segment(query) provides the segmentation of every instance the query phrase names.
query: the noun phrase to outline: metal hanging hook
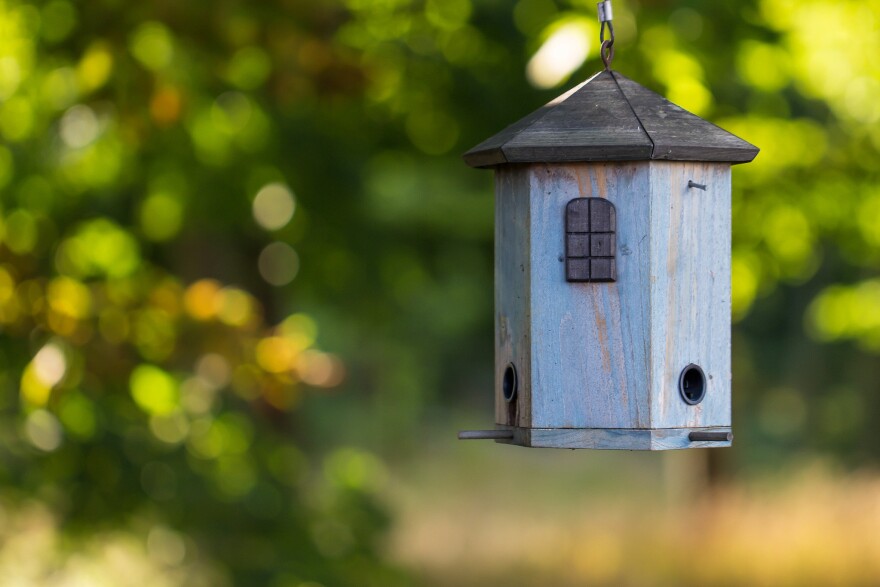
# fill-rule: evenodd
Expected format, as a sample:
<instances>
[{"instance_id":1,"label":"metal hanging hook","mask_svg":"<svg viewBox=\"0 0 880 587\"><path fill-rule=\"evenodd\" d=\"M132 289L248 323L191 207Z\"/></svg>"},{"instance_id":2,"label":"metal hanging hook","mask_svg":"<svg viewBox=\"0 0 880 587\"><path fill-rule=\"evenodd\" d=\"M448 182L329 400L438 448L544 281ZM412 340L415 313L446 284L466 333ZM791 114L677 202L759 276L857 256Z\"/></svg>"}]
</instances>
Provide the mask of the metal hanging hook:
<instances>
[{"instance_id":1,"label":"metal hanging hook","mask_svg":"<svg viewBox=\"0 0 880 587\"><path fill-rule=\"evenodd\" d=\"M607 71L611 71L611 63L614 57L614 42L615 38L613 24L612 25L613 14L611 0L604 0L597 4L598 12L598 19L601 24L600 31L600 56L604 64ZM606 40L605 35L606 25L611 39Z\"/></svg>"}]
</instances>

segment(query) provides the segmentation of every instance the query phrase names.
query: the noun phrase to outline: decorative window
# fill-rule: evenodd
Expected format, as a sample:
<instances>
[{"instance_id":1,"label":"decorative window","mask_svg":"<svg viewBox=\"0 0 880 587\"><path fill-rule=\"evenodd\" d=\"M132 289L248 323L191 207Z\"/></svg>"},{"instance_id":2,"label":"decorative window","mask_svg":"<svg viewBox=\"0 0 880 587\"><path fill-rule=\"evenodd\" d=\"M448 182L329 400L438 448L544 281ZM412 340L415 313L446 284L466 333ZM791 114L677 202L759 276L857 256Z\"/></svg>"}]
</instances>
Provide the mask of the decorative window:
<instances>
[{"instance_id":1,"label":"decorative window","mask_svg":"<svg viewBox=\"0 0 880 587\"><path fill-rule=\"evenodd\" d=\"M604 198L576 198L567 203L565 220L566 224L566 279L570 282L616 282L616 211L614 205Z\"/></svg>"}]
</instances>

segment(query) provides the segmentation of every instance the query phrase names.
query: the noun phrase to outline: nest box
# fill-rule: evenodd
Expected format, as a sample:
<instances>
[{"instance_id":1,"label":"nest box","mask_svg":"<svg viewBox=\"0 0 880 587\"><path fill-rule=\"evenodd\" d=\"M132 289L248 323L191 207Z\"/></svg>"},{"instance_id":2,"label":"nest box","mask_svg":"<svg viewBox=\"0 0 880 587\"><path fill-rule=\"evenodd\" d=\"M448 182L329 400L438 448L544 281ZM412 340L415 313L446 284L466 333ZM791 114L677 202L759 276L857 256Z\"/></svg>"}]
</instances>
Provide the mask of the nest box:
<instances>
[{"instance_id":1,"label":"nest box","mask_svg":"<svg viewBox=\"0 0 880 587\"><path fill-rule=\"evenodd\" d=\"M542 447L657 450L731 445L731 319L731 165L751 161L759 149L617 73L605 70L467 152L463 158L469 166L495 169L495 430L462 433L462 438L485 438L528 447Z\"/></svg>"}]
</instances>

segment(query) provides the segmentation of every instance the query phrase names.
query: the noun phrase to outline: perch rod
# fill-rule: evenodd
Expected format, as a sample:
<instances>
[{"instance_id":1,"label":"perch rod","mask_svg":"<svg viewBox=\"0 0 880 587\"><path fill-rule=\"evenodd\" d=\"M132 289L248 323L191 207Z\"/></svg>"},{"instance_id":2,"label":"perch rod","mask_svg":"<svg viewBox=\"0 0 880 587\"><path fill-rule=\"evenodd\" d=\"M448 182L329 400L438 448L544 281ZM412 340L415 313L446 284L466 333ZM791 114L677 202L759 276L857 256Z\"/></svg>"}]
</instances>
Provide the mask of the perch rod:
<instances>
[{"instance_id":1,"label":"perch rod","mask_svg":"<svg viewBox=\"0 0 880 587\"><path fill-rule=\"evenodd\" d=\"M729 442L733 440L733 436L732 432L723 432L701 431L694 431L689 434L688 439L691 441L712 441Z\"/></svg>"},{"instance_id":2,"label":"perch rod","mask_svg":"<svg viewBox=\"0 0 880 587\"><path fill-rule=\"evenodd\" d=\"M513 431L507 430L470 430L466 431L460 431L458 434L458 439L463 440L489 439L496 440L508 440L513 439L514 435Z\"/></svg>"}]
</instances>

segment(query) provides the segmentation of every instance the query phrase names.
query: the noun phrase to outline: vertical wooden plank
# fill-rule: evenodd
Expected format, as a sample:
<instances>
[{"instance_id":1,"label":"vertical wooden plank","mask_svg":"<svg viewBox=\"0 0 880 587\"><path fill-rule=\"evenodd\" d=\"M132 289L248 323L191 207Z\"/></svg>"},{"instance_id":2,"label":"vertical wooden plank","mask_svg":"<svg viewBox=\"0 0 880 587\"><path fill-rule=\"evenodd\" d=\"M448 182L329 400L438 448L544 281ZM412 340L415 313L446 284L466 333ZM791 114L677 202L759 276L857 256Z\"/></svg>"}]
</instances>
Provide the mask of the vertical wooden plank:
<instances>
[{"instance_id":1,"label":"vertical wooden plank","mask_svg":"<svg viewBox=\"0 0 880 587\"><path fill-rule=\"evenodd\" d=\"M653 428L729 426L731 422L730 407L730 261L731 231L730 164L656 161L651 163L651 287L652 304L651 337L655 343L652 350L652 387L651 424ZM679 378L682 371L690 362L699 365L705 373L708 386L703 402L689 406L679 395ZM705 191L687 186L689 180L708 186Z\"/></svg>"},{"instance_id":2,"label":"vertical wooden plank","mask_svg":"<svg viewBox=\"0 0 880 587\"><path fill-rule=\"evenodd\" d=\"M534 428L648 428L650 423L648 402L650 342L649 294L649 162L624 163L535 164L531 168L531 255L532 423ZM565 278L565 207L575 197L605 197L617 207L617 283L568 283Z\"/></svg>"},{"instance_id":3,"label":"vertical wooden plank","mask_svg":"<svg viewBox=\"0 0 880 587\"><path fill-rule=\"evenodd\" d=\"M500 425L529 427L530 423L531 389L530 300L530 244L529 173L526 165L505 165L497 169L495 180L495 423ZM518 388L516 401L509 403L503 398L502 383L505 369L509 363L514 363L517 372Z\"/></svg>"}]
</instances>

